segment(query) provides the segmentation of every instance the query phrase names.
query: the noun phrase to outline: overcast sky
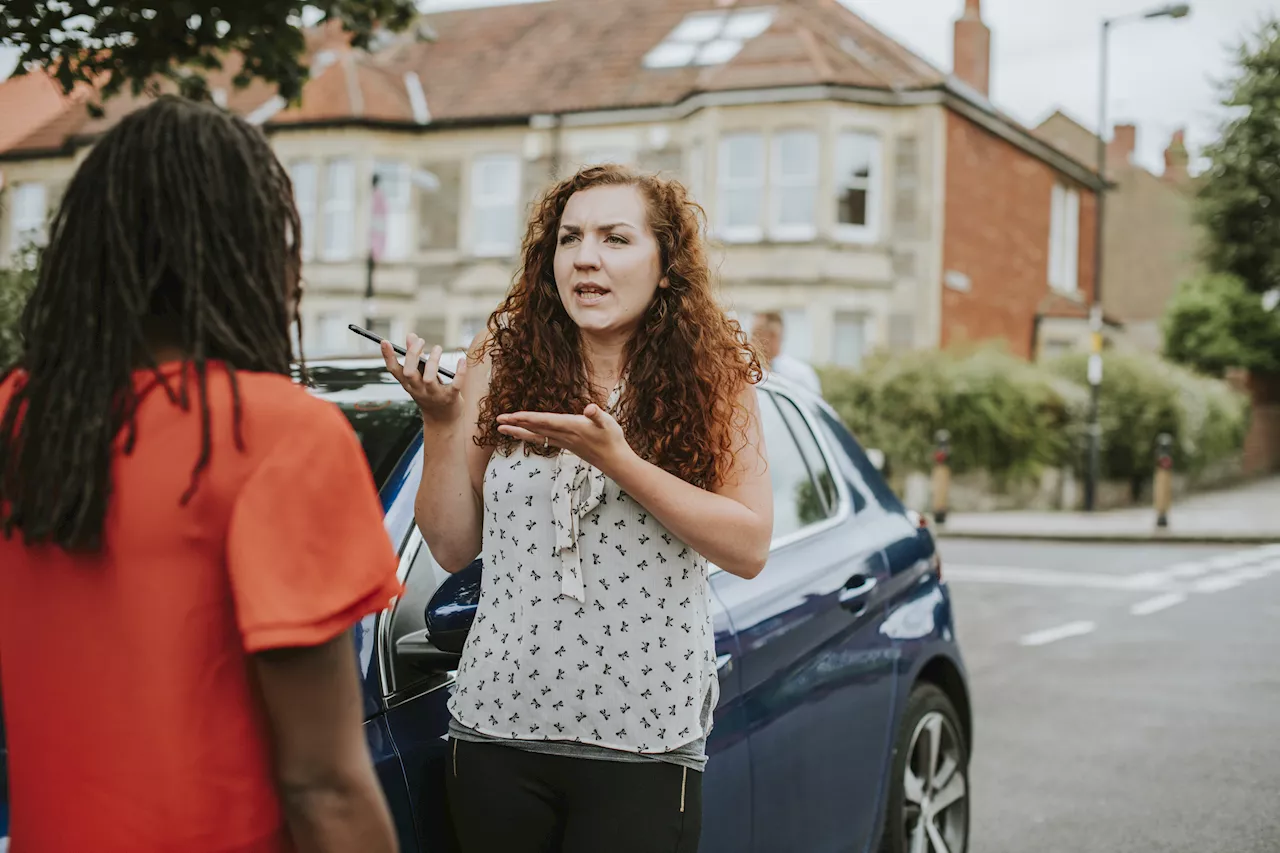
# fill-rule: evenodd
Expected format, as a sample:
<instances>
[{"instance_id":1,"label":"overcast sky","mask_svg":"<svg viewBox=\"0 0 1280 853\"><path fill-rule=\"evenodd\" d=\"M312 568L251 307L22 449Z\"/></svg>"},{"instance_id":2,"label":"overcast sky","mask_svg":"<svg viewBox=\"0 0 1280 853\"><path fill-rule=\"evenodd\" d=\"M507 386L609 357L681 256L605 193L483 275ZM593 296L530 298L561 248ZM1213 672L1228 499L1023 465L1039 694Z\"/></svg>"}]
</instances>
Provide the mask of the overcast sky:
<instances>
[{"instance_id":1,"label":"overcast sky","mask_svg":"<svg viewBox=\"0 0 1280 853\"><path fill-rule=\"evenodd\" d=\"M1189 19L1136 21L1114 28L1109 109L1112 122L1133 122L1139 126L1139 158L1154 170L1163 167L1162 151L1175 128L1186 127L1193 151L1213 138L1221 116L1215 83L1230 71L1230 49L1267 14L1280 14L1280 0L1190 0L1193 10ZM1097 124L1099 28L1102 19L1161 7L1165 0L982 0L984 18L993 31L993 100L1023 122L1034 125L1059 107L1090 128ZM949 70L952 58L952 23L963 7L963 0L841 0L849 6L936 65ZM494 0L422 0L423 8L488 5ZM0 77L7 74L14 61L14 50L0 48Z\"/></svg>"}]
</instances>

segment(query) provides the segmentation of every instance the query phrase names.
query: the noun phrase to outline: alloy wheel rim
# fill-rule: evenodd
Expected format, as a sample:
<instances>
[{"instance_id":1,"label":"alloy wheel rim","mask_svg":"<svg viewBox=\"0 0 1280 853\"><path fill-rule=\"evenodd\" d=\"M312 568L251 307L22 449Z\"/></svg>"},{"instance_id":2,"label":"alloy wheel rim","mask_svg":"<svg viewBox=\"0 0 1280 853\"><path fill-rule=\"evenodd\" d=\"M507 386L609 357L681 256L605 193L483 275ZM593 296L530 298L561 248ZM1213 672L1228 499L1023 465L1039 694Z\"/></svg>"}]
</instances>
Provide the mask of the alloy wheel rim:
<instances>
[{"instance_id":1,"label":"alloy wheel rim","mask_svg":"<svg viewBox=\"0 0 1280 853\"><path fill-rule=\"evenodd\" d=\"M960 739L950 720L939 711L929 711L917 724L910 739L903 781L904 787L903 818L907 853L963 853L967 837L968 803L968 785L961 759L962 755Z\"/></svg>"}]
</instances>

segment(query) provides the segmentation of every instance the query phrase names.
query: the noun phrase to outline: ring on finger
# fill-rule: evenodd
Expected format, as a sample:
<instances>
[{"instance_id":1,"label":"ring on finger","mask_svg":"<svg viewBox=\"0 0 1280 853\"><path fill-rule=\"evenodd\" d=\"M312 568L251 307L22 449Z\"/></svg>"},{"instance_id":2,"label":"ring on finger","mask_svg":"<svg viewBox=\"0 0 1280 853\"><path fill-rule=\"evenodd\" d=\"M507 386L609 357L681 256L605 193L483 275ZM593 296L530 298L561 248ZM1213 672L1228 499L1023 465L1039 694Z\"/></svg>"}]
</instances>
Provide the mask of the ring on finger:
<instances>
[{"instance_id":1,"label":"ring on finger","mask_svg":"<svg viewBox=\"0 0 1280 853\"><path fill-rule=\"evenodd\" d=\"M547 449L549 445L549 438L548 436L544 436L544 443L543 445L544 449Z\"/></svg>"}]
</instances>

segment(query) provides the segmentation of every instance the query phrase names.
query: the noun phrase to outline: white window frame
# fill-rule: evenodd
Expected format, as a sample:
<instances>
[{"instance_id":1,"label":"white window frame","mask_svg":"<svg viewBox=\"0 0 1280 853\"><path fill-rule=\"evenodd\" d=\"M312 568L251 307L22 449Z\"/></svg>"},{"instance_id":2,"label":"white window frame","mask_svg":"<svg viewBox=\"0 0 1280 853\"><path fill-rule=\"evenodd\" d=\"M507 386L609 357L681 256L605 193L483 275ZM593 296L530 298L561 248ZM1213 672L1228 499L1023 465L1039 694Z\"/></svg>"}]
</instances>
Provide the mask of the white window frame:
<instances>
[{"instance_id":1,"label":"white window frame","mask_svg":"<svg viewBox=\"0 0 1280 853\"><path fill-rule=\"evenodd\" d=\"M411 166L402 161L378 160L375 164L375 172L379 177L379 188L386 200L385 247L383 260L392 262L406 260L412 252L412 197ZM372 194L370 194L370 214L372 222Z\"/></svg>"},{"instance_id":2,"label":"white window frame","mask_svg":"<svg viewBox=\"0 0 1280 853\"><path fill-rule=\"evenodd\" d=\"M1055 292L1073 296L1079 293L1080 194L1078 190L1055 182L1051 196L1051 214L1049 242L1049 262L1048 279L1050 288Z\"/></svg>"},{"instance_id":3,"label":"white window frame","mask_svg":"<svg viewBox=\"0 0 1280 853\"><path fill-rule=\"evenodd\" d=\"M454 349L469 349L475 337L485 331L490 315L477 315L467 314L459 317L457 338Z\"/></svg>"},{"instance_id":4,"label":"white window frame","mask_svg":"<svg viewBox=\"0 0 1280 853\"><path fill-rule=\"evenodd\" d=\"M810 241L817 237L817 204L819 189L819 173L820 139L816 130L797 128L777 132L771 137L770 190L770 238L780 241ZM807 223L782 223L782 215L784 194L795 191L808 191L810 198ZM783 157L784 141L801 140L809 146L805 171L794 170L790 173Z\"/></svg>"},{"instance_id":5,"label":"white window frame","mask_svg":"<svg viewBox=\"0 0 1280 853\"><path fill-rule=\"evenodd\" d=\"M521 181L521 158L515 153L500 152L476 156L471 163L469 199L471 230L470 234L471 252L478 257L510 257L517 253L519 242L519 201L522 190ZM505 217L509 220L510 238L505 241L483 239L481 223L484 216ZM482 178L482 171L489 168L510 169L498 190L489 193L481 192L485 182Z\"/></svg>"},{"instance_id":6,"label":"white window frame","mask_svg":"<svg viewBox=\"0 0 1280 853\"><path fill-rule=\"evenodd\" d=\"M326 161L324 189L321 218L322 230L320 256L324 261L347 261L355 257L355 221L357 184L355 160L349 158L334 158ZM345 168L347 172L339 181L339 172Z\"/></svg>"},{"instance_id":7,"label":"white window frame","mask_svg":"<svg viewBox=\"0 0 1280 853\"><path fill-rule=\"evenodd\" d=\"M812 362L814 349L813 342L813 319L807 307L786 308L781 312L783 317L783 330L782 353L792 358L808 363Z\"/></svg>"},{"instance_id":8,"label":"white window frame","mask_svg":"<svg viewBox=\"0 0 1280 853\"><path fill-rule=\"evenodd\" d=\"M874 328L871 314L867 310L857 309L839 309L832 314L831 363L837 366L856 369L861 367L869 352L873 349L872 338ZM847 322L853 325L860 325L861 347L853 363L842 361L838 358L841 335L841 325Z\"/></svg>"},{"instance_id":9,"label":"white window frame","mask_svg":"<svg viewBox=\"0 0 1280 853\"><path fill-rule=\"evenodd\" d=\"M706 156L705 143L696 142L688 150L686 187L693 200L699 203L703 203L705 194Z\"/></svg>"},{"instance_id":10,"label":"white window frame","mask_svg":"<svg viewBox=\"0 0 1280 853\"><path fill-rule=\"evenodd\" d=\"M10 210L10 252L15 253L22 251L29 242L42 247L47 241L48 196L47 188L43 183L25 182L15 185L12 191Z\"/></svg>"},{"instance_id":11,"label":"white window frame","mask_svg":"<svg viewBox=\"0 0 1280 853\"><path fill-rule=\"evenodd\" d=\"M577 159L579 168L590 166L595 166L607 164L616 164L626 166L634 166L636 159L635 150L618 147L602 147L585 150Z\"/></svg>"},{"instance_id":12,"label":"white window frame","mask_svg":"<svg viewBox=\"0 0 1280 853\"><path fill-rule=\"evenodd\" d=\"M834 199L834 233L837 241L853 243L870 243L878 240L883 200L883 144L879 135L873 132L856 128L844 128L837 133L834 153L834 166L836 195ZM840 174L846 140L860 138L870 142L869 174L866 179L854 179L850 176ZM839 201L845 190L853 188L864 190L867 194L866 214L867 220L866 224L840 223L839 218Z\"/></svg>"},{"instance_id":13,"label":"white window frame","mask_svg":"<svg viewBox=\"0 0 1280 853\"><path fill-rule=\"evenodd\" d=\"M298 211L302 232L300 239L301 256L305 260L312 260L316 254L315 248L319 235L317 230L318 222L318 170L315 162L310 160L294 161L290 166L290 176L293 183L295 203Z\"/></svg>"},{"instance_id":14,"label":"white window frame","mask_svg":"<svg viewBox=\"0 0 1280 853\"><path fill-rule=\"evenodd\" d=\"M314 322L315 338L308 341L308 346L315 346L318 352L308 354L313 357L322 358L349 354L356 349L354 340L350 349L344 349L343 334L350 320L348 311L325 309L316 313Z\"/></svg>"},{"instance_id":15,"label":"white window frame","mask_svg":"<svg viewBox=\"0 0 1280 853\"><path fill-rule=\"evenodd\" d=\"M763 222L765 211L767 158L766 141L763 134L752 131L725 133L720 140L718 162L718 187L717 198L719 233L722 239L729 242L760 242L764 236ZM757 147L753 153L756 164L756 174L748 176L734 176L730 174L729 146L738 140L753 140ZM755 224L729 224L729 197L732 192L755 191Z\"/></svg>"}]
</instances>

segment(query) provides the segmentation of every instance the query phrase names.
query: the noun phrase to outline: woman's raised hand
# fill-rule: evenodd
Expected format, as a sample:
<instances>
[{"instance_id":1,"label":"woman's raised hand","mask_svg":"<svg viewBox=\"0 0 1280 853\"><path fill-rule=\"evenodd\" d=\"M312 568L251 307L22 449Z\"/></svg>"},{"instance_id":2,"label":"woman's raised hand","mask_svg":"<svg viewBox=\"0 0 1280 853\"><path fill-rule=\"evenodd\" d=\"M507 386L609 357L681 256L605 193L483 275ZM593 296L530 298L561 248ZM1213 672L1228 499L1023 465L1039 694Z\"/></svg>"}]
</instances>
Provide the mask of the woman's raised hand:
<instances>
[{"instance_id":1,"label":"woman's raised hand","mask_svg":"<svg viewBox=\"0 0 1280 853\"><path fill-rule=\"evenodd\" d=\"M456 421L463 413L464 403L461 391L467 367L467 357L461 360L452 384L442 383L437 373L443 349L439 346L434 346L424 368L420 360L425 347L425 341L411 332L406 341L407 353L402 367L390 342L383 341L381 349L387 369L411 396L421 411L424 421L439 424L447 424Z\"/></svg>"}]
</instances>

